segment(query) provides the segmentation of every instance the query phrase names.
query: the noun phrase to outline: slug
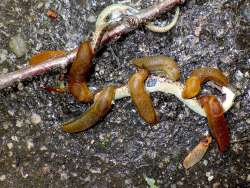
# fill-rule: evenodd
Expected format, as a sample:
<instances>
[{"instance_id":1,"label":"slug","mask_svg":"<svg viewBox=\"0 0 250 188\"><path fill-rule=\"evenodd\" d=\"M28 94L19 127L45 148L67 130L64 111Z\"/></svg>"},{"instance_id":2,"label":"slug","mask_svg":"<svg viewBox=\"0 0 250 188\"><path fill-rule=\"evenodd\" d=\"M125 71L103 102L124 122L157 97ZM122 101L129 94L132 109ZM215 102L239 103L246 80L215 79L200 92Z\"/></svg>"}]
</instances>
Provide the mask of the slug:
<instances>
[{"instance_id":1,"label":"slug","mask_svg":"<svg viewBox=\"0 0 250 188\"><path fill-rule=\"evenodd\" d=\"M92 102L93 100L93 96L88 87L87 86L86 79L91 68L92 64L93 55L91 47L89 41L84 41L86 42L81 43L77 53L75 61L73 62L69 72L69 80L68 89L69 91L78 101L83 102Z\"/></svg>"},{"instance_id":2,"label":"slug","mask_svg":"<svg viewBox=\"0 0 250 188\"><path fill-rule=\"evenodd\" d=\"M114 86L109 86L104 89L99 93L96 96L94 102L90 107L89 109L76 119L68 122L63 125L63 129L65 132L72 133L80 132L85 130L96 124L96 123L104 117L105 117L109 110L111 109L112 103L113 97L114 99L115 90Z\"/></svg>"},{"instance_id":3,"label":"slug","mask_svg":"<svg viewBox=\"0 0 250 188\"><path fill-rule=\"evenodd\" d=\"M32 65L36 65L42 63L47 60L50 59L65 55L66 55L66 52L65 51L57 50L46 50L48 51L43 51L31 57L30 61L29 59L29 64Z\"/></svg>"},{"instance_id":4,"label":"slug","mask_svg":"<svg viewBox=\"0 0 250 188\"><path fill-rule=\"evenodd\" d=\"M143 68L151 72L161 72L166 76L172 80L175 81L179 79L180 77L180 71L178 66L176 62L173 58L161 55L156 55L158 56L148 56L140 58L136 58L132 60L132 63L138 67L141 68Z\"/></svg>"},{"instance_id":5,"label":"slug","mask_svg":"<svg viewBox=\"0 0 250 188\"><path fill-rule=\"evenodd\" d=\"M140 71L132 75L129 80L128 85L129 91L131 95L132 100L135 105L137 110L142 118L148 123L150 124L154 124L157 123L158 119L158 118L154 109L150 95L149 95L145 89L144 84L144 83L148 76L148 71L144 69L141 69Z\"/></svg>"},{"instance_id":6,"label":"slug","mask_svg":"<svg viewBox=\"0 0 250 188\"><path fill-rule=\"evenodd\" d=\"M194 70L188 79L186 80L184 88L182 93L182 97L185 98L192 98L196 96L197 96L200 91L201 87L201 83L202 84L207 81L210 80L214 81L217 85L222 86L226 86L229 84L229 80L228 79L219 69L213 68L201 68Z\"/></svg>"},{"instance_id":7,"label":"slug","mask_svg":"<svg viewBox=\"0 0 250 188\"><path fill-rule=\"evenodd\" d=\"M224 116L224 111L220 103L215 96L203 96L198 99L205 112L207 116L208 122L209 127L213 137L215 138L220 152L222 152L226 151L229 147L230 140L229 135L229 131L226 120Z\"/></svg>"}]
</instances>

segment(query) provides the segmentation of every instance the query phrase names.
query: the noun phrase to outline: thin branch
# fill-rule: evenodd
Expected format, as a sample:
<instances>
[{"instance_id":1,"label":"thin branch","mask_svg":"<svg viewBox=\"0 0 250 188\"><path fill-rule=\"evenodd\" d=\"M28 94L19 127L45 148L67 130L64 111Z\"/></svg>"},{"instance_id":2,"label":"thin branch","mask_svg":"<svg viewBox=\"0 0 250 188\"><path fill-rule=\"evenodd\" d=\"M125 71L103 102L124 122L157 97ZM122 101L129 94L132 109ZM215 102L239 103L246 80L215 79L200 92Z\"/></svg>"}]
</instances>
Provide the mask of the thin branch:
<instances>
[{"instance_id":1,"label":"thin branch","mask_svg":"<svg viewBox=\"0 0 250 188\"><path fill-rule=\"evenodd\" d=\"M146 9L141 10L139 13L132 16L126 17L121 23L105 33L101 39L101 41L96 45L101 47L108 43L109 41L117 39L123 35L126 34L135 29L140 25L152 20L161 14L184 2L183 0L165 0L165 1ZM32 66L29 66L23 69L13 72L1 75L0 76L0 89L2 89L12 85L13 84L18 81L21 81L34 76L42 74L54 69L67 66L75 58L77 49L72 50L74 51L69 52L66 56L62 56L57 58L51 59L40 64ZM96 48L92 46L94 53L96 53Z\"/></svg>"}]
</instances>

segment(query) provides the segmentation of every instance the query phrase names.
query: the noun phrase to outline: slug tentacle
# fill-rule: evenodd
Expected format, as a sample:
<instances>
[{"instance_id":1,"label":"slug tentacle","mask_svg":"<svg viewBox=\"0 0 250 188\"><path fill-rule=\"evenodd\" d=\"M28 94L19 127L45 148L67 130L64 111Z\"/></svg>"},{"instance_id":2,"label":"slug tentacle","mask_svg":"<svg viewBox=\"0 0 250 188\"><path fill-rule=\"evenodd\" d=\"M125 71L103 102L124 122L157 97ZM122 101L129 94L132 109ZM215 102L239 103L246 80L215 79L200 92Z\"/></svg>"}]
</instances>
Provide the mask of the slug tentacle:
<instances>
[{"instance_id":1,"label":"slug tentacle","mask_svg":"<svg viewBox=\"0 0 250 188\"><path fill-rule=\"evenodd\" d=\"M93 56L90 44L87 40L86 42L81 43L80 47L79 47L75 61L72 64L69 74L69 83L68 88L70 92L78 101L83 102L89 102L93 101L93 96L91 92L87 86L86 80L92 65L92 62Z\"/></svg>"},{"instance_id":2,"label":"slug tentacle","mask_svg":"<svg viewBox=\"0 0 250 188\"><path fill-rule=\"evenodd\" d=\"M111 108L113 99L114 98L115 90L114 86L109 86L101 91L95 99L94 102L89 109L76 119L68 122L63 125L63 130L66 132L71 133L80 132L85 130L96 124L96 123L104 117L105 117L108 112Z\"/></svg>"},{"instance_id":3,"label":"slug tentacle","mask_svg":"<svg viewBox=\"0 0 250 188\"><path fill-rule=\"evenodd\" d=\"M215 96L203 96L199 98L199 101L201 105L204 109L206 113L208 121L208 124L211 131L212 135L216 140L217 144L221 153L225 151L229 148L230 140L229 135L229 131L226 120L224 116L224 111L220 103Z\"/></svg>"},{"instance_id":4,"label":"slug tentacle","mask_svg":"<svg viewBox=\"0 0 250 188\"><path fill-rule=\"evenodd\" d=\"M192 98L196 96L197 96L200 91L201 85L202 84L205 82L210 80L216 83L217 85L222 86L226 86L229 84L229 80L228 79L219 69L213 68L201 68L194 70L188 79L186 80L183 92L182 93L183 98Z\"/></svg>"},{"instance_id":5,"label":"slug tentacle","mask_svg":"<svg viewBox=\"0 0 250 188\"><path fill-rule=\"evenodd\" d=\"M132 75L130 79L129 80L128 85L129 91L131 95L132 100L135 105L137 110L142 118L148 123L153 124L157 123L158 119L158 118L154 109L150 95L147 92L144 85L146 80L148 76L148 71L143 69L138 72Z\"/></svg>"},{"instance_id":6,"label":"slug tentacle","mask_svg":"<svg viewBox=\"0 0 250 188\"><path fill-rule=\"evenodd\" d=\"M158 56L147 56L140 58L136 58L132 60L132 63L138 67L143 68L153 73L154 72L158 73L158 72L162 73L170 79L174 81L179 79L180 77L180 71L178 66L174 58L169 57L161 55L156 55Z\"/></svg>"}]
</instances>

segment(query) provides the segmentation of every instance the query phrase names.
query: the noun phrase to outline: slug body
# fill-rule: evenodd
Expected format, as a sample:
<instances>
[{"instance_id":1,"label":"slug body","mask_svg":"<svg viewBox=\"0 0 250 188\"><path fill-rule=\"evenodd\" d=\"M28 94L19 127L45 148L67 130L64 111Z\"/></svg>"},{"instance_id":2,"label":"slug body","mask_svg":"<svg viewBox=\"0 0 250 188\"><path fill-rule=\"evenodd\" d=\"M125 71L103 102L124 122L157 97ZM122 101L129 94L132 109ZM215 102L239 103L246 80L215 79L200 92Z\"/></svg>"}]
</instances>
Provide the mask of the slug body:
<instances>
[{"instance_id":1,"label":"slug body","mask_svg":"<svg viewBox=\"0 0 250 188\"><path fill-rule=\"evenodd\" d=\"M93 55L90 44L88 41L81 43L80 47L79 47L75 61L72 64L69 74L69 84L68 88L70 92L78 101L83 102L89 102L93 101L93 96L87 86L86 79L91 68L92 64Z\"/></svg>"},{"instance_id":2,"label":"slug body","mask_svg":"<svg viewBox=\"0 0 250 188\"><path fill-rule=\"evenodd\" d=\"M132 60L132 63L137 66L141 68L143 68L151 72L161 72L170 79L174 81L179 79L180 77L180 71L178 66L176 62L173 58L161 55L157 55L159 56L148 56L140 58L136 58Z\"/></svg>"},{"instance_id":3,"label":"slug body","mask_svg":"<svg viewBox=\"0 0 250 188\"><path fill-rule=\"evenodd\" d=\"M183 165L185 169L187 169L193 166L201 160L205 154L212 140L213 139L209 136L206 137L202 139L201 140L197 146L195 146L195 147L185 158L183 162Z\"/></svg>"},{"instance_id":4,"label":"slug body","mask_svg":"<svg viewBox=\"0 0 250 188\"><path fill-rule=\"evenodd\" d=\"M152 124L157 123L158 119L152 103L151 97L150 96L145 89L144 85L146 80L148 76L148 71L143 69L138 72L132 75L130 79L129 78L128 86L131 96L132 100L136 107L136 108L140 115L147 123Z\"/></svg>"},{"instance_id":5,"label":"slug body","mask_svg":"<svg viewBox=\"0 0 250 188\"><path fill-rule=\"evenodd\" d=\"M203 96L199 98L199 101L201 105L205 111L206 115L207 115L208 123L210 129L213 137L215 138L220 151L221 152L223 152L227 150L229 146L230 142L229 134L229 130L224 115L224 111L220 103L215 96Z\"/></svg>"},{"instance_id":6,"label":"slug body","mask_svg":"<svg viewBox=\"0 0 250 188\"><path fill-rule=\"evenodd\" d=\"M182 93L183 98L192 98L198 95L200 91L201 87L201 83L202 84L205 82L210 80L215 82L217 85L222 86L227 86L229 83L229 81L227 77L219 70L215 68L201 68L194 70L188 79L186 80L183 92Z\"/></svg>"},{"instance_id":7,"label":"slug body","mask_svg":"<svg viewBox=\"0 0 250 188\"><path fill-rule=\"evenodd\" d=\"M85 130L96 124L96 123L104 117L105 117L109 110L111 109L112 103L113 97L114 99L115 90L114 86L109 86L103 90L98 94L90 108L75 120L68 122L63 125L63 129L65 132L72 133L80 132Z\"/></svg>"}]
</instances>

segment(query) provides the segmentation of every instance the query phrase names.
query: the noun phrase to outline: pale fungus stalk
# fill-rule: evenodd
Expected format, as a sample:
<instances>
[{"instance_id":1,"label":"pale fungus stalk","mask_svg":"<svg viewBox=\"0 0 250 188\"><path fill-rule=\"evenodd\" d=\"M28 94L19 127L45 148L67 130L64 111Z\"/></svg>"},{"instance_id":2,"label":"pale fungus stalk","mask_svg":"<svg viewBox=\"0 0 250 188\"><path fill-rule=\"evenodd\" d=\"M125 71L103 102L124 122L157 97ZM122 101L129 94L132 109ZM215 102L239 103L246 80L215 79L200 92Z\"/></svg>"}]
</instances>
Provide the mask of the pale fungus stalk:
<instances>
[{"instance_id":1,"label":"pale fungus stalk","mask_svg":"<svg viewBox=\"0 0 250 188\"><path fill-rule=\"evenodd\" d=\"M138 10L130 6L122 4L113 4L109 6L108 6L104 9L102 11L98 16L96 23L96 29L93 35L92 45L94 49L97 49L100 42L101 41L104 34L109 28L110 26L118 24L123 18L131 16L134 17L133 19L137 18L137 14L140 15L140 10ZM173 20L167 25L163 26L158 26L154 24L154 22L145 23L145 27L151 31L161 33L166 32L172 29L176 24L178 20L180 9L181 8L177 7L176 10Z\"/></svg>"},{"instance_id":2,"label":"pale fungus stalk","mask_svg":"<svg viewBox=\"0 0 250 188\"><path fill-rule=\"evenodd\" d=\"M150 85L149 84L145 86L146 91L151 92L149 93L156 92L162 92L166 94L170 94L174 95L189 108L200 115L206 117L206 114L204 110L201 106L196 98L189 99L185 99L182 97L182 93L184 86L183 84L179 82L175 82L168 80L163 79L155 76L156 77L151 77L148 82L152 82L154 84ZM224 93L226 97L225 101L222 102L222 106L225 112L229 110L232 107L235 96L235 95L230 89L226 87L222 87L222 92ZM124 86L116 89L115 96L115 100L117 100L125 97L129 97L130 95L127 85Z\"/></svg>"}]
</instances>

